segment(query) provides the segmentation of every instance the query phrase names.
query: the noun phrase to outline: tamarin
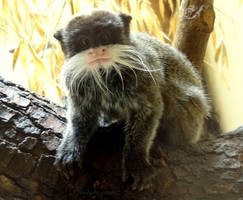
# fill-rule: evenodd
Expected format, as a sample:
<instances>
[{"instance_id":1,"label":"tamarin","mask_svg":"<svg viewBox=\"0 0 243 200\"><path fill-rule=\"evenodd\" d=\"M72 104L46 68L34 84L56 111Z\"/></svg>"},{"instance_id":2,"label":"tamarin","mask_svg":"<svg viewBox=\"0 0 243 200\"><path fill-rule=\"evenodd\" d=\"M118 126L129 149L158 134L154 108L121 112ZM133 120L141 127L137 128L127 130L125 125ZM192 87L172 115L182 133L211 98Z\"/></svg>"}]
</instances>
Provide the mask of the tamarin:
<instances>
[{"instance_id":1,"label":"tamarin","mask_svg":"<svg viewBox=\"0 0 243 200\"><path fill-rule=\"evenodd\" d=\"M65 56L65 62L62 68L61 78L67 94L67 127L60 145L57 150L55 164L63 171L72 174L72 166L75 161L82 168L83 155L90 139L97 129L101 116L106 122L117 121L124 121L125 144L123 149L122 168L122 178L125 182L129 176L133 179L132 188L142 190L149 186L154 173L150 152L152 145L157 134L162 134L166 142L176 145L185 145L197 142L200 137L204 120L209 114L210 107L202 83L200 76L186 57L173 47L148 34L130 31L129 25L132 17L124 13L115 14L108 11L96 10L88 14L80 14L73 17L64 28L57 31L53 36L60 42L62 50Z\"/></svg>"}]
</instances>

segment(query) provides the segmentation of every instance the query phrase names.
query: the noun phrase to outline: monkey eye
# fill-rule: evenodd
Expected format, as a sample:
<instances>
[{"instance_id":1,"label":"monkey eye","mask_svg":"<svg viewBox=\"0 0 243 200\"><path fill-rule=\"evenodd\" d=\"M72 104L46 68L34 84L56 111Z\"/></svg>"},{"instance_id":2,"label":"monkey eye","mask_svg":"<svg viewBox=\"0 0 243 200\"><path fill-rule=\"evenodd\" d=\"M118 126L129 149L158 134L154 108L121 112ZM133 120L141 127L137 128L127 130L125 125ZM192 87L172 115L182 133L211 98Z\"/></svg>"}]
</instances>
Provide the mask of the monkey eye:
<instances>
[{"instance_id":1,"label":"monkey eye","mask_svg":"<svg viewBox=\"0 0 243 200\"><path fill-rule=\"evenodd\" d=\"M83 35L79 35L77 39L76 40L76 45L80 46L82 49L86 49L89 48L90 44L90 41L88 37Z\"/></svg>"},{"instance_id":2,"label":"monkey eye","mask_svg":"<svg viewBox=\"0 0 243 200\"><path fill-rule=\"evenodd\" d=\"M97 37L99 38L99 42L103 45L109 44L111 41L111 34L108 32L103 32Z\"/></svg>"}]
</instances>

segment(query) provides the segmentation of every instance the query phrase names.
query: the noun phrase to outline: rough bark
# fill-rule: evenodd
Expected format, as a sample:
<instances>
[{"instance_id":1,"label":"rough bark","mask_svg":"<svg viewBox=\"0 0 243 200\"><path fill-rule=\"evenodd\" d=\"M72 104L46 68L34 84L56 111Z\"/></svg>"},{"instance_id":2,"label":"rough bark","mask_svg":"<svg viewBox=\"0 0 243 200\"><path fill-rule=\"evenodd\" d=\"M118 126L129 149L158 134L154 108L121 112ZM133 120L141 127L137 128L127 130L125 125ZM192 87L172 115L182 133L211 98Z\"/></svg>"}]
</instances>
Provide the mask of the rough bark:
<instances>
[{"instance_id":1,"label":"rough bark","mask_svg":"<svg viewBox=\"0 0 243 200\"><path fill-rule=\"evenodd\" d=\"M174 42L174 46L187 55L189 59L200 72L202 69L202 65L205 53L208 40L211 32L212 32L214 25L215 15L213 7L213 0L183 0L180 8L178 25Z\"/></svg>"},{"instance_id":2,"label":"rough bark","mask_svg":"<svg viewBox=\"0 0 243 200\"><path fill-rule=\"evenodd\" d=\"M197 146L193 146L187 149L161 144L162 150L162 156L161 160L163 167L159 169L151 190L134 191L127 185L123 185L120 178L121 154L124 139L122 129L122 124L118 124L105 128L100 128L90 142L85 158L84 170L75 169L75 177L71 180L67 180L58 173L53 165L55 150L60 141L61 135L65 127L65 109L48 101L48 100L0 78L0 199L9 200L33 199L37 200L56 199L72 199L123 200L173 200L177 199L186 200L243 200L243 131L242 127L231 133L213 139L200 142Z\"/></svg>"}]
</instances>

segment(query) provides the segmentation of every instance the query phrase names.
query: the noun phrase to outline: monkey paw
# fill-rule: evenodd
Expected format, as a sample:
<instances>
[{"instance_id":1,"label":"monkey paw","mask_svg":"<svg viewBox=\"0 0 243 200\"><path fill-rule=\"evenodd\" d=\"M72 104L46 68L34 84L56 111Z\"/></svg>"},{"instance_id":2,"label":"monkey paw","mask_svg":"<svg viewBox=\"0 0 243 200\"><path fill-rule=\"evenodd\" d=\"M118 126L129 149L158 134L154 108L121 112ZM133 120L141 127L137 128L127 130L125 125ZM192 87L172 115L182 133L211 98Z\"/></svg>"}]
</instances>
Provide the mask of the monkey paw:
<instances>
[{"instance_id":1,"label":"monkey paw","mask_svg":"<svg viewBox=\"0 0 243 200\"><path fill-rule=\"evenodd\" d=\"M154 176L154 172L153 168L149 162L144 159L132 157L136 159L127 159L129 160L124 159L123 162L123 170L122 179L124 183L128 178L130 175L133 179L132 188L134 190L139 190L141 191L145 189L149 189L151 186L152 179Z\"/></svg>"},{"instance_id":2,"label":"monkey paw","mask_svg":"<svg viewBox=\"0 0 243 200\"><path fill-rule=\"evenodd\" d=\"M61 172L66 177L64 178L69 179L74 175L74 171L73 167L74 163L77 163L80 169L82 168L82 162L84 150L83 152L79 145L71 143L65 144L64 142L64 144L59 146L57 150L55 163L53 164L57 166L57 170Z\"/></svg>"}]
</instances>

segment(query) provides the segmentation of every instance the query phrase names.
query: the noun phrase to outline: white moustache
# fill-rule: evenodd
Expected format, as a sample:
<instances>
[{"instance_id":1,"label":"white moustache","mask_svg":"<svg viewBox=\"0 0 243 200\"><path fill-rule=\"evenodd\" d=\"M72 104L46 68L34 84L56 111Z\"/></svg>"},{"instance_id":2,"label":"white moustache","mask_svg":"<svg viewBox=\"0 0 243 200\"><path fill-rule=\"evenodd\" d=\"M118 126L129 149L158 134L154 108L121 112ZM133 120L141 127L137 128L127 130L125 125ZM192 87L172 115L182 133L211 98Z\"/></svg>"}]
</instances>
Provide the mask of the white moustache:
<instances>
[{"instance_id":1,"label":"white moustache","mask_svg":"<svg viewBox=\"0 0 243 200\"><path fill-rule=\"evenodd\" d=\"M135 47L127 45L120 45L117 44L113 45L109 45L105 46L109 52L111 56L111 62L102 62L94 67L90 67L90 66L87 62L86 56L87 50L79 53L75 55L66 61L63 66L61 76L62 84L67 91L74 95L78 94L80 86L81 88L87 77L92 78L99 87L99 88L105 92L111 92L107 86L106 82L110 72L114 69L119 76L122 83L123 90L124 88L123 79L121 69L125 67L131 70L134 74L137 80L136 70L144 71L150 73L152 79L155 81L153 77L151 72L158 71L155 69L149 69L143 60L145 60L141 54L137 51ZM65 80L67 76L69 76L71 80L68 87ZM105 82L102 77L105 73L106 80ZM70 88L69 90L66 88Z\"/></svg>"}]
</instances>

